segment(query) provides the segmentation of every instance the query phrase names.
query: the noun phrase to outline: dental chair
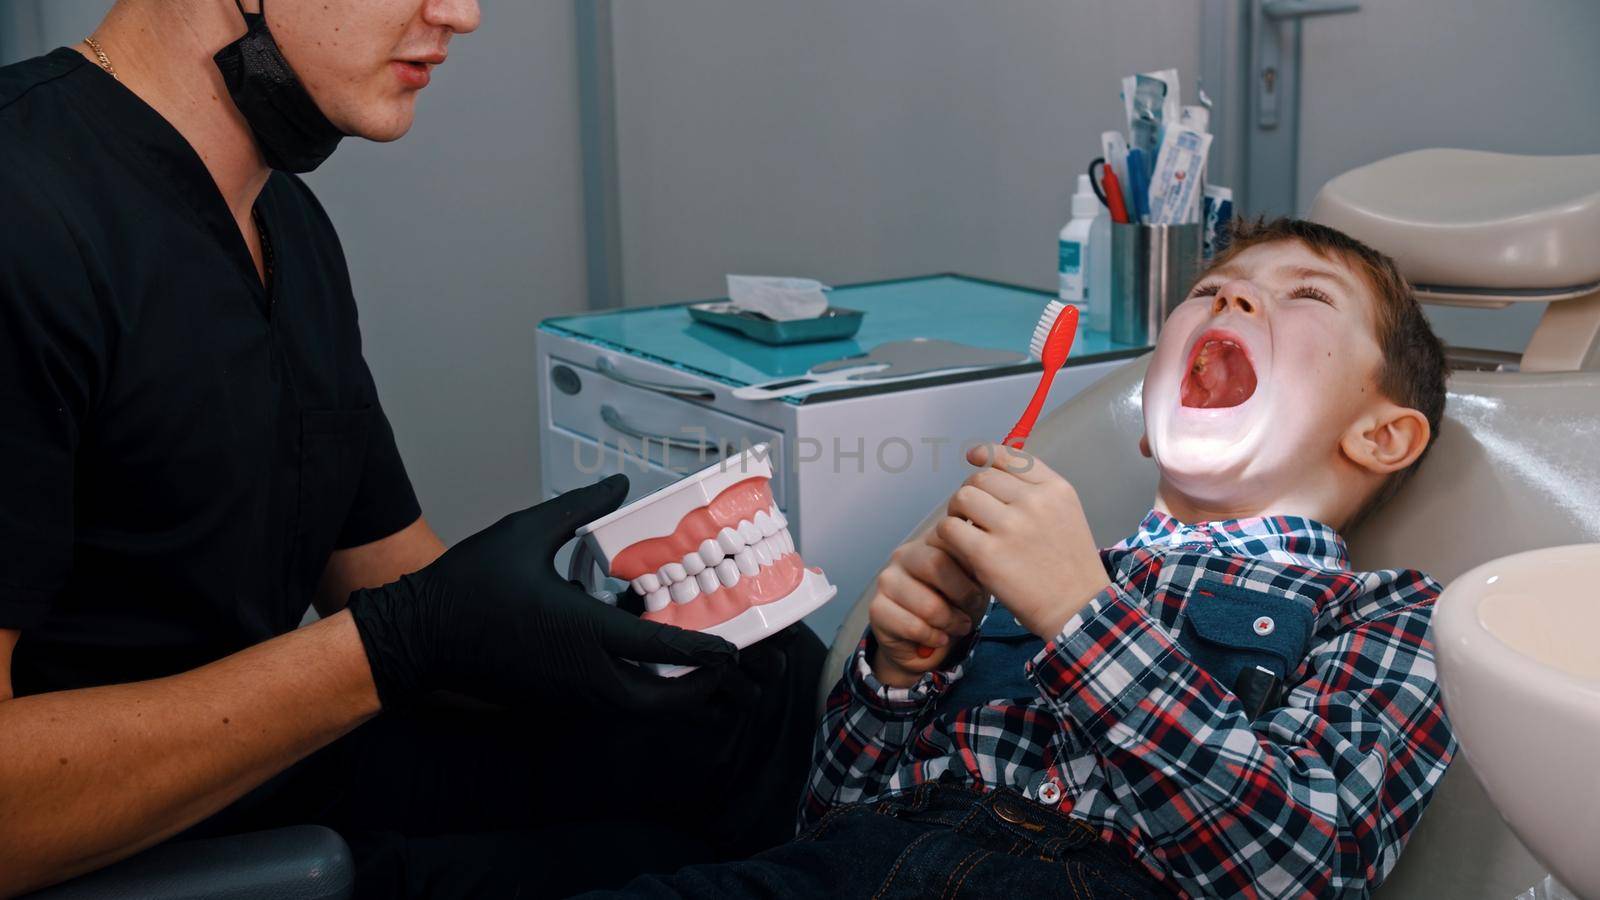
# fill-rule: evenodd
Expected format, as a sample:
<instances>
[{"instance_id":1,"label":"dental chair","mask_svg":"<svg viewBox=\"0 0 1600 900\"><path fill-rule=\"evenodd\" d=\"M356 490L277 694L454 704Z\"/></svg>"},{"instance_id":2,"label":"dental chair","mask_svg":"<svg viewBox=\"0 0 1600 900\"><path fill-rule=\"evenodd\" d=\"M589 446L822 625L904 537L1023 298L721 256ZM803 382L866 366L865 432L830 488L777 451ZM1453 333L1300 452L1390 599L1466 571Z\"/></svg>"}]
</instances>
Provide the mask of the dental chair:
<instances>
[{"instance_id":1,"label":"dental chair","mask_svg":"<svg viewBox=\"0 0 1600 900\"><path fill-rule=\"evenodd\" d=\"M1356 569L1418 568L1446 584L1481 562L1528 549L1600 540L1600 303L1600 157L1519 157L1454 150L1430 150L1400 155L1330 180L1316 199L1310 216L1393 255L1423 301L1495 308L1536 300L1550 304L1525 352L1519 355L1451 348L1452 374L1445 418L1430 454L1413 479L1374 516L1347 536ZM1098 542L1104 547L1132 532L1154 495L1157 469L1134 449L1142 432L1141 385L1148 358L1115 371L1046 418L1034 431L1027 448L1075 484ZM1505 826L1462 755L1458 754L1396 867L1378 893L1381 897L1437 900L1511 900L1546 872ZM841 627L824 668L821 696L832 688L866 627L869 587ZM936 508L916 529L927 530L943 512Z\"/></svg>"}]
</instances>

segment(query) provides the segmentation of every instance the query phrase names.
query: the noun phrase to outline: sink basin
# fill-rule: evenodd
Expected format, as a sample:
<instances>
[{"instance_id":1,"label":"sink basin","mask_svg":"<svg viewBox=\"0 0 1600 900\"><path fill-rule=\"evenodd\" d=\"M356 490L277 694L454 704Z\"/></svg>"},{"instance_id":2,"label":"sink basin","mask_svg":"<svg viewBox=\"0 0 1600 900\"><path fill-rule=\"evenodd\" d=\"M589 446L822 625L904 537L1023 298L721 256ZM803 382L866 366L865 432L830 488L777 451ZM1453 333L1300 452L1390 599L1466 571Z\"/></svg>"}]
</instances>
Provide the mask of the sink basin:
<instances>
[{"instance_id":1,"label":"sink basin","mask_svg":"<svg viewBox=\"0 0 1600 900\"><path fill-rule=\"evenodd\" d=\"M1517 836L1568 887L1583 897L1600 898L1600 543L1535 550L1501 558L1465 573L1440 596L1434 617L1438 669L1446 710L1465 754L1492 802Z\"/></svg>"}]
</instances>

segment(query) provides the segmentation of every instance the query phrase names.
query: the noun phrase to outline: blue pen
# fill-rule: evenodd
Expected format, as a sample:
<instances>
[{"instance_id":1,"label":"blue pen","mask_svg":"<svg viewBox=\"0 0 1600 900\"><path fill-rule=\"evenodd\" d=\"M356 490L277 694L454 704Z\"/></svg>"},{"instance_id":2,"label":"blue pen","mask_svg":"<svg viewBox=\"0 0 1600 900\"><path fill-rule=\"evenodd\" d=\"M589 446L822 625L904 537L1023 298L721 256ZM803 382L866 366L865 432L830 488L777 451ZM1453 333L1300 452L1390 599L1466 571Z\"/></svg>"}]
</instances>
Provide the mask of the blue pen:
<instances>
[{"instance_id":1,"label":"blue pen","mask_svg":"<svg viewBox=\"0 0 1600 900\"><path fill-rule=\"evenodd\" d=\"M1149 178L1144 162L1142 150L1133 147L1129 152L1127 161L1130 183L1129 188L1132 193L1139 224L1148 224L1149 212L1148 186Z\"/></svg>"}]
</instances>

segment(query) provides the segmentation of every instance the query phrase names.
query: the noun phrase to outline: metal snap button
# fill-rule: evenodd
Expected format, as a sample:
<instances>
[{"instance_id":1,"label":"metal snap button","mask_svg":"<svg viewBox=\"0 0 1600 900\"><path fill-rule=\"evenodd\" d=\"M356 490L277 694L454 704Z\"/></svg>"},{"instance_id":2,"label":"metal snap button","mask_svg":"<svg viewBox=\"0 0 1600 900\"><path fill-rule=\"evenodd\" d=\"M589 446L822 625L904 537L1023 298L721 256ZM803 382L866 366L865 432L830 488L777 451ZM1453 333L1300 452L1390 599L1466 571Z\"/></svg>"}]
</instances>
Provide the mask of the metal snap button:
<instances>
[{"instance_id":1,"label":"metal snap button","mask_svg":"<svg viewBox=\"0 0 1600 900\"><path fill-rule=\"evenodd\" d=\"M1024 824L1026 820L1021 811L1008 801L1003 799L996 802L994 806L995 813L1003 820L1012 824Z\"/></svg>"},{"instance_id":2,"label":"metal snap button","mask_svg":"<svg viewBox=\"0 0 1600 900\"><path fill-rule=\"evenodd\" d=\"M1048 805L1055 805L1062 799L1062 791L1058 781L1051 779L1044 782L1040 787L1038 793L1039 799L1044 803Z\"/></svg>"},{"instance_id":3,"label":"metal snap button","mask_svg":"<svg viewBox=\"0 0 1600 900\"><path fill-rule=\"evenodd\" d=\"M1255 633L1261 636L1266 636L1272 634L1275 629L1275 622L1271 617L1265 616L1260 616L1253 622L1253 629Z\"/></svg>"}]
</instances>

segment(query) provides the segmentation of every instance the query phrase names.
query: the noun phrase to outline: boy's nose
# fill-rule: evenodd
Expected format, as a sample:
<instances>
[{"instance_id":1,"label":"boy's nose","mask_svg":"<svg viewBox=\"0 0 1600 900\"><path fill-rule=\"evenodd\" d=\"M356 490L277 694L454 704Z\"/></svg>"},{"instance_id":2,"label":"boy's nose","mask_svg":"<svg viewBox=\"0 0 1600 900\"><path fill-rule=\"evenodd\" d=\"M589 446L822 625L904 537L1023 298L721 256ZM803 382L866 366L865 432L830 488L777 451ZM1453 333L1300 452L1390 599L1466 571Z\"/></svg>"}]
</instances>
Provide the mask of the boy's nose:
<instances>
[{"instance_id":1,"label":"boy's nose","mask_svg":"<svg viewBox=\"0 0 1600 900\"><path fill-rule=\"evenodd\" d=\"M1259 303L1251 297L1247 286L1239 282L1222 286L1213 300L1212 311L1213 316L1220 315L1231 308L1246 315L1254 315L1259 308Z\"/></svg>"}]
</instances>

